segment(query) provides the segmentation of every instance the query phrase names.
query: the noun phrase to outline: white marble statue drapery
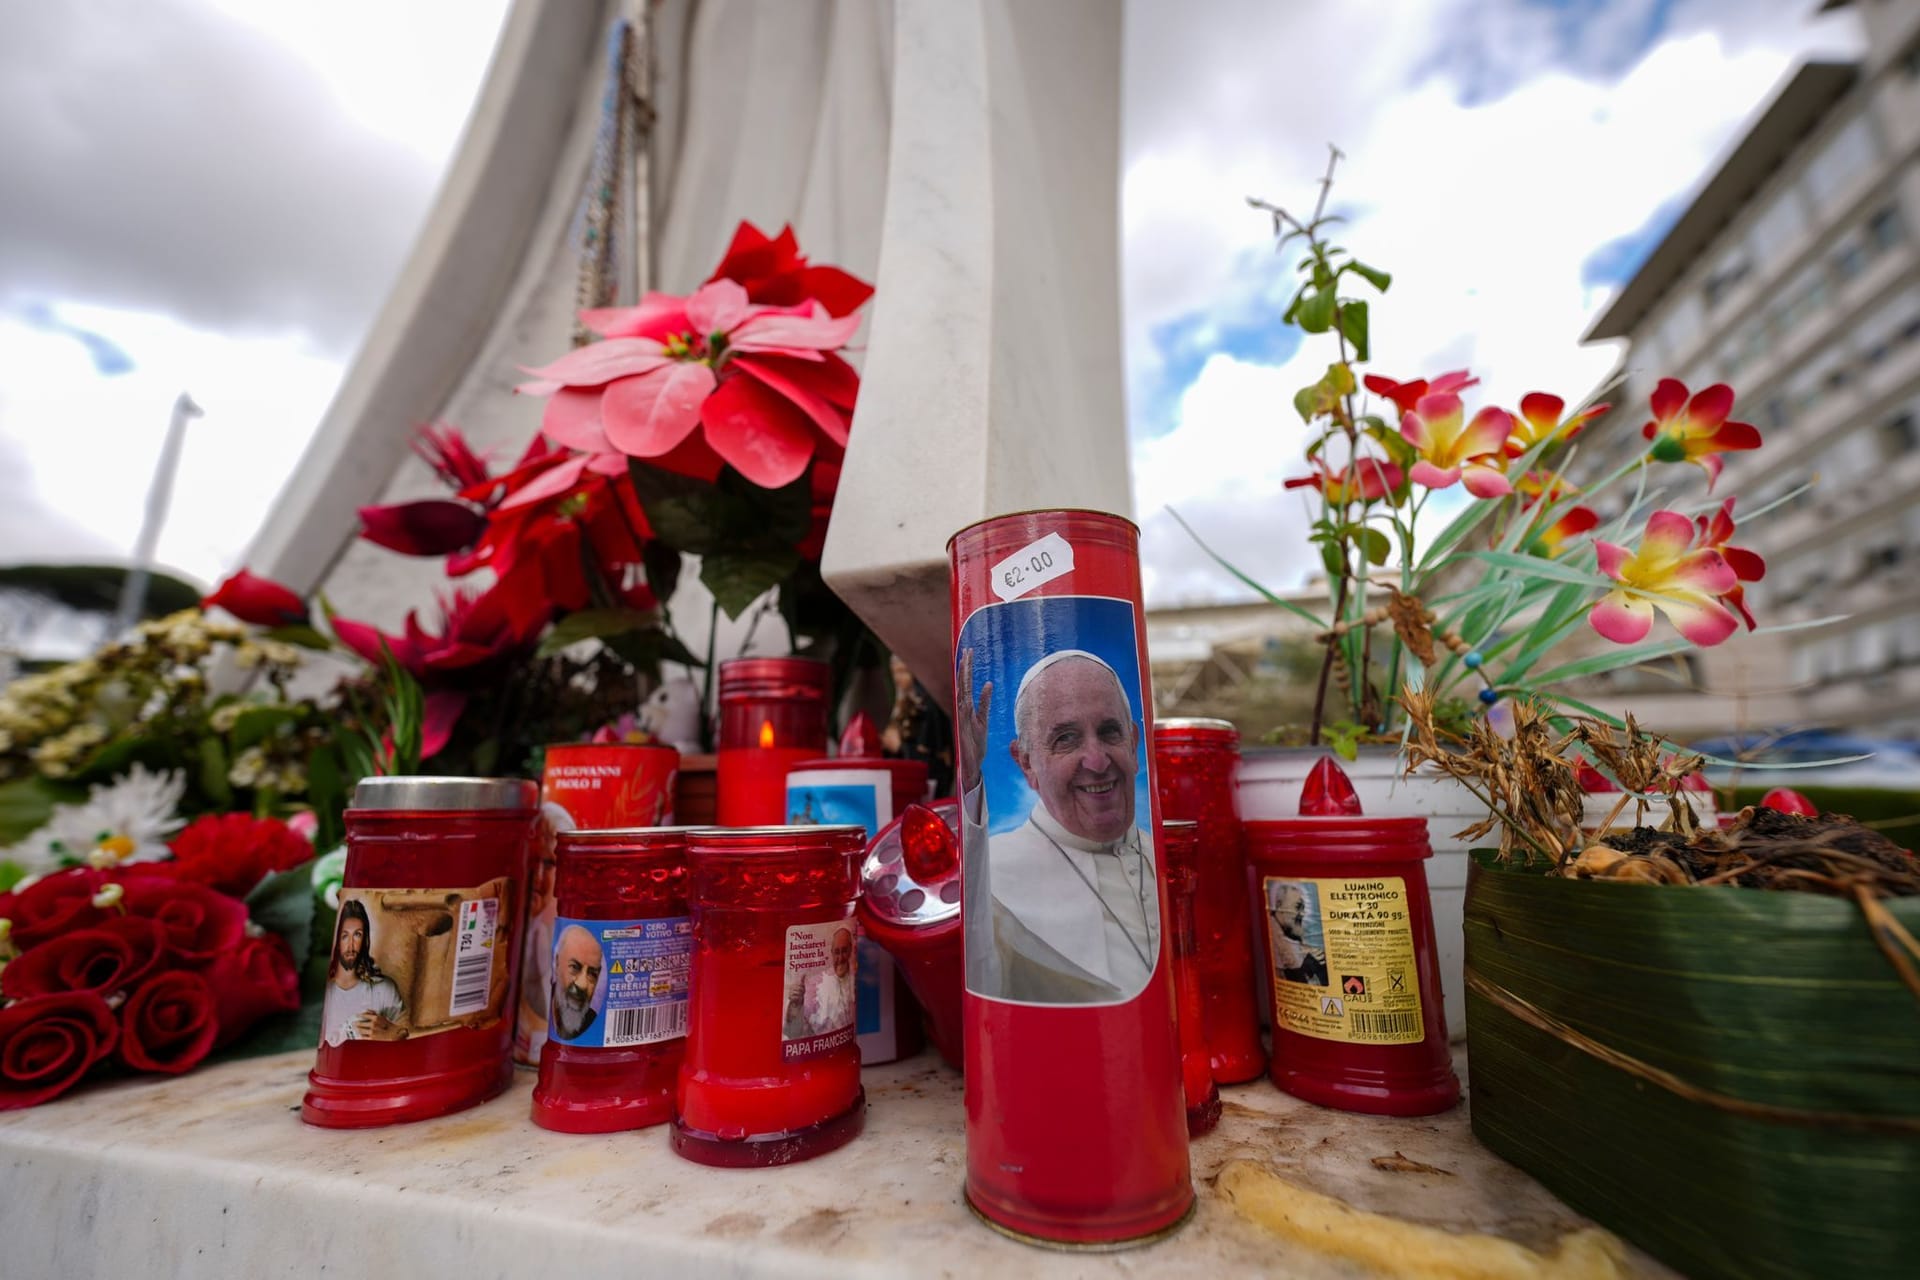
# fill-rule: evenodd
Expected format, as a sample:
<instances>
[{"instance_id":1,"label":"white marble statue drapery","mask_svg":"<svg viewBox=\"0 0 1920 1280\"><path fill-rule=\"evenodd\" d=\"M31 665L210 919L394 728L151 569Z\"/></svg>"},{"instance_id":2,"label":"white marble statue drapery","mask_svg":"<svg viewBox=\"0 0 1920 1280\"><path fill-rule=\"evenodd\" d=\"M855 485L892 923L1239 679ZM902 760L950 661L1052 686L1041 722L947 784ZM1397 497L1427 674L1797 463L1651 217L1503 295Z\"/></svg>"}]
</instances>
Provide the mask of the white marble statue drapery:
<instances>
[{"instance_id":1,"label":"white marble statue drapery","mask_svg":"<svg viewBox=\"0 0 1920 1280\"><path fill-rule=\"evenodd\" d=\"M1108 0L662 0L654 9L658 114L652 188L656 287L682 293L704 279L742 217L771 231L791 221L806 252L875 281L879 291L865 335L865 383L823 566L830 582L942 694L947 660L945 540L957 527L998 511L1062 504L1129 510L1118 313L1119 3ZM451 421L504 465L532 438L541 406L510 394L517 366L546 360L567 343L576 283L572 223L597 127L604 33L620 4L515 0L466 136L408 264L248 561L301 590L321 586L340 611L391 626L446 586L437 561L411 561L354 541L357 506L431 494L435 483L406 448L419 423ZM676 597L676 622L696 647L703 640L704 606Z\"/></svg>"}]
</instances>

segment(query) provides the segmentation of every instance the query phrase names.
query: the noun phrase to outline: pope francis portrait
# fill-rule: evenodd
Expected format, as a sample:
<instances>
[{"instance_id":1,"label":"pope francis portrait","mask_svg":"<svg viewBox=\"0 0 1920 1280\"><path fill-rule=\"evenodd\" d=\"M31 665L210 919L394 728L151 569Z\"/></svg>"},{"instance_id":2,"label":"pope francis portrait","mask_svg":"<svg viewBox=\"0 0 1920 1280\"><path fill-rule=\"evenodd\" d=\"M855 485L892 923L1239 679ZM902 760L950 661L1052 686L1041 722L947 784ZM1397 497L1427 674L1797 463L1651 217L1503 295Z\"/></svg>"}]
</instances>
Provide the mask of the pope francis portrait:
<instances>
[{"instance_id":1,"label":"pope francis portrait","mask_svg":"<svg viewBox=\"0 0 1920 1280\"><path fill-rule=\"evenodd\" d=\"M963 823L967 845L968 987L979 994L1042 1004L1093 1004L1126 1001L1143 989L1154 969L1160 948L1161 921L1150 835L1135 824L1142 729L1115 669L1092 653L1069 649L1048 654L1025 671L1015 695L1013 739L1008 749L1036 800L1024 825L990 835L982 770L994 682L971 697L973 655L970 649L961 658Z\"/></svg>"}]
</instances>

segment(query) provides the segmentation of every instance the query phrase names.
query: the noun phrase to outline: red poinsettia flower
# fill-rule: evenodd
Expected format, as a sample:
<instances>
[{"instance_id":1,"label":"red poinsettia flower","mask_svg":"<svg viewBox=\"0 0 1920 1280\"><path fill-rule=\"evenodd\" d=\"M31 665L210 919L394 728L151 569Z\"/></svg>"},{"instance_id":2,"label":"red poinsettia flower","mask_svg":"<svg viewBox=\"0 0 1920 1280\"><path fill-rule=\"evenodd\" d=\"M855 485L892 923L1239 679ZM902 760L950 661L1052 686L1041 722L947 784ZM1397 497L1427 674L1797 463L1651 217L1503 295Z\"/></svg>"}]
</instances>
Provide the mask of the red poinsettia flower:
<instances>
[{"instance_id":1,"label":"red poinsettia flower","mask_svg":"<svg viewBox=\"0 0 1920 1280\"><path fill-rule=\"evenodd\" d=\"M798 249L797 238L789 224L772 240L749 222L741 222L722 261L708 282L727 279L743 285L752 303L776 306L793 306L816 300L834 317L848 316L873 295L873 287L837 267L812 267Z\"/></svg>"},{"instance_id":2,"label":"red poinsettia flower","mask_svg":"<svg viewBox=\"0 0 1920 1280\"><path fill-rule=\"evenodd\" d=\"M1361 501L1376 501L1387 496L1400 487L1404 478L1402 470L1398 465L1376 458L1369 457L1357 459L1347 467L1337 471L1328 467L1323 459L1317 457L1312 460L1317 470L1312 474L1285 480L1285 488L1311 487L1321 493L1333 505L1346 505Z\"/></svg>"},{"instance_id":3,"label":"red poinsettia flower","mask_svg":"<svg viewBox=\"0 0 1920 1280\"><path fill-rule=\"evenodd\" d=\"M446 424L436 424L422 427L411 446L413 452L431 467L448 486L456 491L488 480L489 471L483 456L471 448L459 428Z\"/></svg>"},{"instance_id":4,"label":"red poinsettia flower","mask_svg":"<svg viewBox=\"0 0 1920 1280\"><path fill-rule=\"evenodd\" d=\"M640 458L690 474L712 476L724 462L761 487L780 488L801 476L818 451L835 456L844 448L858 377L835 353L860 325L857 316L832 317L817 302L775 308L750 303L745 288L731 279L708 283L685 299L650 293L639 306L582 312L582 323L607 337L531 372L538 380L519 389L551 397L542 428L550 438L591 458L613 454Z\"/></svg>"},{"instance_id":5,"label":"red poinsettia flower","mask_svg":"<svg viewBox=\"0 0 1920 1280\"><path fill-rule=\"evenodd\" d=\"M221 583L214 592L201 600L202 609L219 607L245 622L266 627L307 624L309 620L308 606L298 595L283 585L241 569Z\"/></svg>"},{"instance_id":6,"label":"red poinsettia flower","mask_svg":"<svg viewBox=\"0 0 1920 1280\"><path fill-rule=\"evenodd\" d=\"M1527 395L1520 401L1520 413L1514 418L1512 432L1506 444L1507 456L1517 458L1542 442L1562 442L1572 440L1594 419L1608 411L1611 406L1605 403L1594 405L1563 419L1565 404L1561 398L1547 393L1534 392Z\"/></svg>"},{"instance_id":7,"label":"red poinsettia flower","mask_svg":"<svg viewBox=\"0 0 1920 1280\"><path fill-rule=\"evenodd\" d=\"M1690 461L1699 465L1709 474L1709 490L1723 469L1722 453L1758 449L1763 441L1757 429L1748 423L1729 421L1736 394L1725 384L1713 384L1690 398L1685 384L1673 378L1661 379L1650 398L1653 419L1643 426L1643 436L1653 442L1651 457L1660 462Z\"/></svg>"},{"instance_id":8,"label":"red poinsettia flower","mask_svg":"<svg viewBox=\"0 0 1920 1280\"><path fill-rule=\"evenodd\" d=\"M1739 583L1758 581L1764 577L1766 567L1763 558L1752 551L1727 545L1736 530L1732 515L1735 499L1729 496L1715 513L1696 517L1697 534L1696 547L1718 552L1733 571ZM1738 612L1750 631L1756 628L1756 622L1744 602L1744 587L1737 583L1732 589L1722 594L1721 600Z\"/></svg>"},{"instance_id":9,"label":"red poinsettia flower","mask_svg":"<svg viewBox=\"0 0 1920 1280\"><path fill-rule=\"evenodd\" d=\"M402 554L420 556L445 556L470 546L480 535L486 524L485 515L466 503L442 499L428 499L384 506L361 507L358 512L362 523L361 538Z\"/></svg>"},{"instance_id":10,"label":"red poinsettia flower","mask_svg":"<svg viewBox=\"0 0 1920 1280\"><path fill-rule=\"evenodd\" d=\"M1432 380L1418 379L1403 383L1379 375L1369 374L1362 379L1367 389L1391 401L1401 416L1412 412L1421 398L1430 394L1457 394L1464 389L1478 384L1479 379L1470 375L1467 370L1458 370L1439 375Z\"/></svg>"}]
</instances>

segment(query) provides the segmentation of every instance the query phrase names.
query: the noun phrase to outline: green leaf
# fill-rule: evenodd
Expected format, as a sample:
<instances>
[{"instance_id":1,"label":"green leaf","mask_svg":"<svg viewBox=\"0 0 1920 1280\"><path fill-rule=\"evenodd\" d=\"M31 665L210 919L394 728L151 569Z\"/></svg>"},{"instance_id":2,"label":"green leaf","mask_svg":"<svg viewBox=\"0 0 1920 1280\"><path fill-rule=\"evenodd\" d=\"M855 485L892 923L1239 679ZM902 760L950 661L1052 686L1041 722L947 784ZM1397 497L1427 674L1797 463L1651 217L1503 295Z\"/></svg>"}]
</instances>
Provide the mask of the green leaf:
<instances>
[{"instance_id":1,"label":"green leaf","mask_svg":"<svg viewBox=\"0 0 1920 1280\"><path fill-rule=\"evenodd\" d=\"M1359 526L1355 535L1368 561L1375 566L1384 565L1391 554L1391 541L1382 530L1368 526Z\"/></svg>"},{"instance_id":2,"label":"green leaf","mask_svg":"<svg viewBox=\"0 0 1920 1280\"><path fill-rule=\"evenodd\" d=\"M311 880L312 858L295 867L266 876L246 897L245 902L254 923L283 937L291 948L296 968L304 966L311 952L311 928L315 912L315 892Z\"/></svg>"},{"instance_id":3,"label":"green leaf","mask_svg":"<svg viewBox=\"0 0 1920 1280\"><path fill-rule=\"evenodd\" d=\"M333 647L328 637L310 625L296 624L273 628L263 633L265 639L276 641L316 651L326 651Z\"/></svg>"},{"instance_id":4,"label":"green leaf","mask_svg":"<svg viewBox=\"0 0 1920 1280\"><path fill-rule=\"evenodd\" d=\"M244 751L276 733L281 727L298 721L303 713L300 707L282 704L261 704L249 706L237 714L231 734L234 751Z\"/></svg>"},{"instance_id":5,"label":"green leaf","mask_svg":"<svg viewBox=\"0 0 1920 1280\"><path fill-rule=\"evenodd\" d=\"M701 580L730 619L738 618L753 602L788 576L800 563L799 553L789 548L773 550L712 552L701 559Z\"/></svg>"},{"instance_id":6,"label":"green leaf","mask_svg":"<svg viewBox=\"0 0 1920 1280\"><path fill-rule=\"evenodd\" d=\"M679 551L658 540L649 540L642 548L642 560L648 585L662 609L675 591L683 568L683 556Z\"/></svg>"},{"instance_id":7,"label":"green leaf","mask_svg":"<svg viewBox=\"0 0 1920 1280\"><path fill-rule=\"evenodd\" d=\"M1339 323L1341 332L1354 346L1356 359L1362 362L1369 360L1369 334L1368 305L1365 301L1344 300L1339 309Z\"/></svg>"},{"instance_id":8,"label":"green leaf","mask_svg":"<svg viewBox=\"0 0 1920 1280\"><path fill-rule=\"evenodd\" d=\"M1208 556L1245 585L1257 592L1270 603L1287 611L1312 625L1317 630L1326 630L1328 624L1309 610L1291 601L1286 600L1276 595L1226 560L1210 547L1172 507L1168 506L1166 510Z\"/></svg>"},{"instance_id":9,"label":"green leaf","mask_svg":"<svg viewBox=\"0 0 1920 1280\"><path fill-rule=\"evenodd\" d=\"M1665 640L1646 642L1577 660L1544 671L1531 680L1530 684L1544 686L1611 671L1679 653L1694 650L1698 646L1682 637L1673 637Z\"/></svg>"},{"instance_id":10,"label":"green leaf","mask_svg":"<svg viewBox=\"0 0 1920 1280\"><path fill-rule=\"evenodd\" d=\"M1321 544L1320 549L1322 561L1330 580L1335 580L1346 576L1347 567L1336 544L1329 542Z\"/></svg>"},{"instance_id":11,"label":"green leaf","mask_svg":"<svg viewBox=\"0 0 1920 1280\"><path fill-rule=\"evenodd\" d=\"M1610 590L1617 584L1612 580L1597 574L1582 571L1560 561L1522 554L1496 551L1476 551L1468 554L1495 567L1523 577L1578 584L1602 590Z\"/></svg>"},{"instance_id":12,"label":"green leaf","mask_svg":"<svg viewBox=\"0 0 1920 1280\"><path fill-rule=\"evenodd\" d=\"M0 783L0 847L9 846L25 838L49 820L55 805L63 801L83 798L84 792L72 796L37 776Z\"/></svg>"},{"instance_id":13,"label":"green leaf","mask_svg":"<svg viewBox=\"0 0 1920 1280\"><path fill-rule=\"evenodd\" d=\"M689 667L702 667L704 662L692 654L677 637L657 625L605 638L608 648L633 667L658 679L662 662L673 662Z\"/></svg>"},{"instance_id":14,"label":"green leaf","mask_svg":"<svg viewBox=\"0 0 1920 1280\"><path fill-rule=\"evenodd\" d=\"M1293 403L1305 423L1311 423L1318 414L1318 386L1309 386L1300 389L1295 395ZM1308 455L1310 459L1323 442L1317 442L1309 450Z\"/></svg>"},{"instance_id":15,"label":"green leaf","mask_svg":"<svg viewBox=\"0 0 1920 1280\"><path fill-rule=\"evenodd\" d=\"M342 816L346 803L349 781L344 775L339 749L334 743L329 742L310 753L307 759L308 801L318 821L315 837L316 847L329 848L343 840Z\"/></svg>"},{"instance_id":16,"label":"green leaf","mask_svg":"<svg viewBox=\"0 0 1920 1280\"><path fill-rule=\"evenodd\" d=\"M581 609L563 617L548 631L536 651L536 657L550 657L578 642L589 639L604 640L658 625L654 613L627 608Z\"/></svg>"},{"instance_id":17,"label":"green leaf","mask_svg":"<svg viewBox=\"0 0 1920 1280\"><path fill-rule=\"evenodd\" d=\"M1378 290L1383 293L1388 290L1392 279L1390 274L1355 260L1347 263L1345 269L1360 275L1367 280Z\"/></svg>"},{"instance_id":18,"label":"green leaf","mask_svg":"<svg viewBox=\"0 0 1920 1280\"><path fill-rule=\"evenodd\" d=\"M1336 306L1336 296L1333 288L1319 288L1303 293L1297 308L1296 321L1299 327L1307 333L1316 334L1327 332L1333 324Z\"/></svg>"},{"instance_id":19,"label":"green leaf","mask_svg":"<svg viewBox=\"0 0 1920 1280\"><path fill-rule=\"evenodd\" d=\"M208 737L200 741L198 754L199 784L201 790L217 809L226 809L232 807L234 799L232 788L228 778L229 759L218 738Z\"/></svg>"}]
</instances>

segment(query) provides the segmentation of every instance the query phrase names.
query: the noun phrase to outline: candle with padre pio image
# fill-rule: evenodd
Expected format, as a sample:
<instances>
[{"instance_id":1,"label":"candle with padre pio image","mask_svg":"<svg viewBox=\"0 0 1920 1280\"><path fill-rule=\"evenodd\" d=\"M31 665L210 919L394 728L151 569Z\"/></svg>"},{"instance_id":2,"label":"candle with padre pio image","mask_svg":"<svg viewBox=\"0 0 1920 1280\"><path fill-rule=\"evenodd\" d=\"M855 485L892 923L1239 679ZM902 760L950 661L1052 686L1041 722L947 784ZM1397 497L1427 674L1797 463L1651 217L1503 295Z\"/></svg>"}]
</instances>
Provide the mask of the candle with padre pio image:
<instances>
[{"instance_id":1,"label":"candle with padre pio image","mask_svg":"<svg viewBox=\"0 0 1920 1280\"><path fill-rule=\"evenodd\" d=\"M777 825L786 821L786 775L797 763L823 755L827 748L831 671L825 664L810 658L738 658L720 664L718 679L719 724L717 742L718 825L729 827Z\"/></svg>"},{"instance_id":2,"label":"candle with padre pio image","mask_svg":"<svg viewBox=\"0 0 1920 1280\"><path fill-rule=\"evenodd\" d=\"M1103 1248L1151 1239L1182 1223L1193 1205L1169 944L1163 925L1167 886L1160 862L1137 528L1120 516L1086 511L1044 511L999 517L965 528L950 542L956 716L963 855L968 1202L991 1226L1021 1238Z\"/></svg>"}]
</instances>

